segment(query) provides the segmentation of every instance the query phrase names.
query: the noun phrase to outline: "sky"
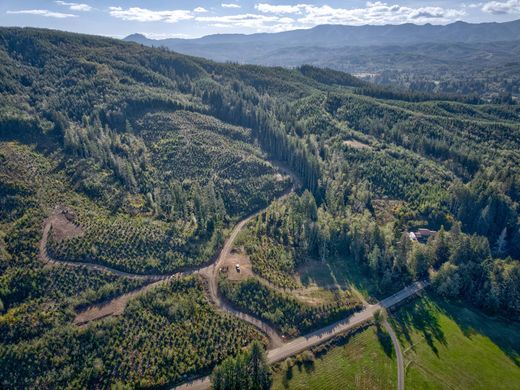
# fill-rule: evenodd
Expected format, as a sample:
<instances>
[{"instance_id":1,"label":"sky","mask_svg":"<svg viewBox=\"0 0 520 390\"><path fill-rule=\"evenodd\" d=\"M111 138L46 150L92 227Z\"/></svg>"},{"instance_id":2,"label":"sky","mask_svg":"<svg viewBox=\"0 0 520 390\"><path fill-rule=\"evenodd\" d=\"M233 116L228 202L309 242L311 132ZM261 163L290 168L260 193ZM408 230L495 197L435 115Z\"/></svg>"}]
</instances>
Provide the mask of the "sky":
<instances>
[{"instance_id":1,"label":"sky","mask_svg":"<svg viewBox=\"0 0 520 390\"><path fill-rule=\"evenodd\" d=\"M481 22L501 22L520 19L520 0L499 0L478 2L469 0L398 0L376 1L340 0L308 1L302 0L257 1L249 0L150 0L146 1L126 0L90 0L66 1L44 0L0 0L0 26L32 26L122 38L132 33L141 33L152 39L173 38L194 38L215 33L240 33L275 32L311 27L322 24L373 25L410 23L421 24L446 24L461 20L474 23Z\"/></svg>"}]
</instances>

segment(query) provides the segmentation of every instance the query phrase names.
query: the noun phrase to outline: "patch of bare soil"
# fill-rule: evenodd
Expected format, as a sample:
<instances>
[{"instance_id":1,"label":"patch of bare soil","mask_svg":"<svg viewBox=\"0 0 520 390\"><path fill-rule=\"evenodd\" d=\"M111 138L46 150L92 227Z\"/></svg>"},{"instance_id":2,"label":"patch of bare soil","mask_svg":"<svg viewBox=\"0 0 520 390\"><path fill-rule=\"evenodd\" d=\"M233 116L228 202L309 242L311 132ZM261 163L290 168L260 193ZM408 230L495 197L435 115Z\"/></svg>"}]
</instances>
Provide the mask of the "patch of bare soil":
<instances>
[{"instance_id":1,"label":"patch of bare soil","mask_svg":"<svg viewBox=\"0 0 520 390\"><path fill-rule=\"evenodd\" d=\"M88 324L87 323L105 318L109 316L119 315L123 313L129 301L133 298L145 292L163 281L158 281L122 295L107 302L92 306L85 310L77 314L73 322L75 324L79 326Z\"/></svg>"},{"instance_id":2,"label":"patch of bare soil","mask_svg":"<svg viewBox=\"0 0 520 390\"><path fill-rule=\"evenodd\" d=\"M344 141L343 144L356 149L372 149L371 146L356 140L346 140L348 141Z\"/></svg>"},{"instance_id":3,"label":"patch of bare soil","mask_svg":"<svg viewBox=\"0 0 520 390\"><path fill-rule=\"evenodd\" d=\"M285 179L283 175L279 173L276 173L275 176L275 180L278 182L280 182L284 180Z\"/></svg>"},{"instance_id":4,"label":"patch of bare soil","mask_svg":"<svg viewBox=\"0 0 520 390\"><path fill-rule=\"evenodd\" d=\"M76 223L76 215L70 210L66 208L57 208L53 214L49 218L48 223L51 225L54 239L60 241L65 239L79 236L83 235L83 231L81 227Z\"/></svg>"},{"instance_id":5,"label":"patch of bare soil","mask_svg":"<svg viewBox=\"0 0 520 390\"><path fill-rule=\"evenodd\" d=\"M222 264L220 272L225 273L230 280L237 281L245 279L253 275L252 266L251 262L249 258L242 249L234 248L228 256L224 260ZM239 266L239 272L237 269L237 263Z\"/></svg>"}]
</instances>

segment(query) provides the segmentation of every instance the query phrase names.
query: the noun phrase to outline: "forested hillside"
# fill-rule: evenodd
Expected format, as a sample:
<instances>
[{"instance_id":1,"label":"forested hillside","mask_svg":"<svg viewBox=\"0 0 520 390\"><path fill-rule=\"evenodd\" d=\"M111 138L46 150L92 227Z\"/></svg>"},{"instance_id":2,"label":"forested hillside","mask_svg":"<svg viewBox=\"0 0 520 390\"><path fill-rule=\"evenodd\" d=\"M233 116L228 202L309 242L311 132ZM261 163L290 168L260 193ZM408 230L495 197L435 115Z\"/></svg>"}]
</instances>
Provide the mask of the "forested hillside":
<instances>
[{"instance_id":1,"label":"forested hillside","mask_svg":"<svg viewBox=\"0 0 520 390\"><path fill-rule=\"evenodd\" d=\"M132 34L124 39L151 46L166 47L177 52L209 58L218 61L227 61L268 66L298 67L305 64L352 73L366 80L382 84L420 92L448 94L462 96L473 95L488 101L508 103L520 100L520 64L517 59L520 54L520 20L503 23L480 23L474 24L459 22L443 25L420 25L410 24L373 26L320 25L313 28L281 32L245 35L237 34L221 34L192 39L171 38L167 39L150 39L140 34Z\"/></svg>"},{"instance_id":2,"label":"forested hillside","mask_svg":"<svg viewBox=\"0 0 520 390\"><path fill-rule=\"evenodd\" d=\"M390 291L413 280L431 277L438 293L514 319L520 315L520 127L520 106L471 103L377 88L342 72L306 67L291 70L219 63L112 39L36 29L0 28L0 368L0 388L107 387L118 384L145 387L172 385L205 372L255 339L266 341L253 327L215 309L206 298L204 281L197 276L172 279L131 301L122 315L80 327L71 324L78 310L144 286L147 280L137 277L164 275L209 264L221 248L231 225L249 215L268 208L250 221L243 242L256 273L277 288L289 288L295 270L311 261L352 260L367 272L379 291ZM238 283L225 280L220 283L229 299L293 335L357 310L358 304L339 295L336 305L310 308L254 279ZM46 256L58 261L102 265L113 271L45 264ZM413 242L408 233L423 227L435 231L428 241ZM271 203L290 191L296 181L302 190ZM50 225L48 240L40 247L44 226Z\"/></svg>"}]
</instances>

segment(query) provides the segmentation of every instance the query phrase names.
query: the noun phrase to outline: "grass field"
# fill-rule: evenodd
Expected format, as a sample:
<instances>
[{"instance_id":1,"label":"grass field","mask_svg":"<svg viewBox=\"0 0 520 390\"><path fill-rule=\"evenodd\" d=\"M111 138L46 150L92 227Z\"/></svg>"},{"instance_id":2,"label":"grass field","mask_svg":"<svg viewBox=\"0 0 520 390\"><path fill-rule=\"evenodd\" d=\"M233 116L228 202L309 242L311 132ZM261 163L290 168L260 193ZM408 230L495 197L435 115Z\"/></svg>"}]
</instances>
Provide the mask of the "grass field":
<instances>
[{"instance_id":1,"label":"grass field","mask_svg":"<svg viewBox=\"0 0 520 390\"><path fill-rule=\"evenodd\" d=\"M329 258L325 264L318 261L310 261L298 270L299 279L304 286L315 285L322 287L338 286L343 289L348 289L353 286L367 298L371 296L380 299L392 293L382 293L378 291L374 281L369 278L367 271L362 269L362 267L350 258ZM395 291L399 290L402 286L395 285Z\"/></svg>"},{"instance_id":2,"label":"grass field","mask_svg":"<svg viewBox=\"0 0 520 390\"><path fill-rule=\"evenodd\" d=\"M404 355L406 368L406 388L413 389L520 389L520 328L518 324L510 323L487 317L480 313L462 306L445 302L432 296L427 296L413 301L399 309L392 320L392 325L398 334Z\"/></svg>"},{"instance_id":3,"label":"grass field","mask_svg":"<svg viewBox=\"0 0 520 390\"><path fill-rule=\"evenodd\" d=\"M333 348L316 359L312 365L295 365L291 370L287 371L286 366L282 364L282 368L274 374L273 390L290 389L315 389L319 390L350 389L394 389L396 385L396 361L392 350L384 349L378 338L375 326L371 326L366 329L352 336L347 343Z\"/></svg>"}]
</instances>

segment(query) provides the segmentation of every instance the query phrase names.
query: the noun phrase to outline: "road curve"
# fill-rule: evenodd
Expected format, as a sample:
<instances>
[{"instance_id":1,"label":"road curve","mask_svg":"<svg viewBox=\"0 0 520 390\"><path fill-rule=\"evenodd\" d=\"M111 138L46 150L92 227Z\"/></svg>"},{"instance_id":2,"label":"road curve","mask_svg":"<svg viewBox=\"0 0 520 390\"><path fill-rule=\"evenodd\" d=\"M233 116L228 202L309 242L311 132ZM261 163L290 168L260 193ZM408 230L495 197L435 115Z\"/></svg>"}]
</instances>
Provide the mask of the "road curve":
<instances>
[{"instance_id":1,"label":"road curve","mask_svg":"<svg viewBox=\"0 0 520 390\"><path fill-rule=\"evenodd\" d=\"M227 312L255 326L264 332L269 337L271 349L282 345L283 341L279 333L273 328L265 322L244 312L240 311L229 305L219 292L218 287L218 281L221 266L232 250L234 242L240 232L249 221L263 211L263 210L246 218L238 223L233 229L229 237L226 241L216 261L211 265L200 270L199 273L207 278L208 282L208 288L210 297L214 304L222 310Z\"/></svg>"},{"instance_id":2,"label":"road curve","mask_svg":"<svg viewBox=\"0 0 520 390\"><path fill-rule=\"evenodd\" d=\"M130 273L118 270L102 265L92 263L76 262L57 260L50 258L47 252L47 244L49 232L52 225L50 217L45 223L43 230L42 238L39 245L39 253L40 259L46 263L54 265L64 265L70 267L85 267L105 272L110 272L119 276L150 281L151 283L135 291L123 295L103 304L92 306L81 312L75 319L75 323L79 325L83 325L90 321L103 318L114 313L109 307L113 307L114 301L120 301L117 306L125 306L127 301L139 292L147 291L151 287L162 281L166 281L175 277L186 276L194 274L199 274L205 277L208 281L208 288L210 297L213 302L218 308L235 316L253 325L265 333L268 337L270 342L269 346L273 348L278 347L284 343L278 332L266 323L248 314L242 312L229 305L220 295L218 291L218 279L220 266L230 253L236 238L240 232L249 221L264 210L262 210L238 222L233 229L229 237L226 241L216 261L212 264L206 267L167 275L143 275ZM285 197L289 193L285 193L281 198Z\"/></svg>"},{"instance_id":3,"label":"road curve","mask_svg":"<svg viewBox=\"0 0 520 390\"><path fill-rule=\"evenodd\" d=\"M118 270L107 266L91 263L65 261L53 259L48 255L47 248L48 237L52 223L52 214L44 223L42 238L39 245L39 257L45 263L53 265L64 265L70 267L85 267L105 272L110 272L116 275L134 279L147 280L149 284L133 292L124 294L107 302L89 307L77 315L74 322L79 325L83 325L91 321L103 318L114 313L113 307L117 305L117 313L123 309L129 299L157 284L175 277L199 274L208 279L208 290L210 298L218 308L255 326L267 335L269 339L269 348L275 348L281 346L283 341L279 333L267 323L235 308L228 304L218 291L218 280L221 265L230 253L236 238L240 232L249 221L266 210L262 209L237 223L225 243L216 261L210 265L202 268L162 275L158 274L136 274ZM295 190L294 186L282 194L278 199L283 199Z\"/></svg>"},{"instance_id":4,"label":"road curve","mask_svg":"<svg viewBox=\"0 0 520 390\"><path fill-rule=\"evenodd\" d=\"M268 351L267 356L269 362L274 363L280 361L305 350L329 340L342 333L357 327L373 317L374 313L383 308L389 308L414 295L429 285L428 281L418 281L407 287L377 304L368 306L362 311L356 313L348 318L344 319L303 336L297 338L281 346ZM211 384L209 377L204 377L187 383L174 388L176 390L204 390L210 388Z\"/></svg>"},{"instance_id":5,"label":"road curve","mask_svg":"<svg viewBox=\"0 0 520 390\"><path fill-rule=\"evenodd\" d=\"M356 313L350 317L293 340L285 344L277 331L266 323L250 315L237 310L226 302L218 292L218 281L221 265L230 253L236 238L245 225L264 210L261 210L239 222L233 229L229 237L226 241L216 261L207 267L166 275L145 275L129 273L98 264L55 260L49 257L47 251L47 245L48 235L52 224L50 218L45 223L39 249L41 261L51 264L60 264L72 267L83 267L103 271L130 278L149 280L151 283L141 290L145 291L149 287L163 281L179 276L185 276L197 273L205 277L208 281L208 290L210 298L217 307L257 327L267 335L270 341L268 355L268 362L273 363L279 361L314 346L329 340L339 334L356 327L373 317L374 313L382 308L389 308L418 292L428 285L428 282L417 282L374 305L369 305L362 311ZM398 390L404 390L404 367L402 359L402 355L397 338L390 326L389 332L395 347L398 363ZM183 384L175 389L182 390L202 390L210 387L210 381L209 376ZM100 312L94 315L95 320L103 317L103 306L96 308ZM291 191L283 195L279 199L288 195ZM130 292L129 297L135 295ZM123 299L123 296L114 299Z\"/></svg>"},{"instance_id":6,"label":"road curve","mask_svg":"<svg viewBox=\"0 0 520 390\"><path fill-rule=\"evenodd\" d=\"M229 305L219 293L218 288L218 281L221 265L230 253L236 238L245 225L253 218L265 210L261 210L239 222L233 229L229 237L226 241L216 261L212 264L204 268L164 275L153 274L149 275L131 273L114 269L110 267L98 264L79 262L61 261L50 258L47 252L47 244L49 232L52 224L50 218L45 222L39 248L39 255L41 260L50 264L59 264L71 267L86 267L130 278L147 280L151 283L143 287L141 291L146 291L149 287L178 276L185 276L198 273L208 279L208 290L210 298L217 307L257 327L269 337L270 342L267 358L270 363L274 363L329 340L339 334L354 328L373 317L374 313L382 308L387 309L418 292L429 284L425 281L417 282L374 305L369 305L363 310L354 314L348 318L322 328L284 344L280 334L268 324L248 314L242 312ZM386 320L384 325L391 337L396 353L398 364L398 390L404 390L404 367L401 350L395 333ZM209 376L191 381L175 388L179 390L197 390L208 389L211 385ZM103 317L103 305L97 308L100 312L94 315L95 320ZM126 300L136 294L132 292L114 299ZM293 189L282 195L279 199L286 197Z\"/></svg>"},{"instance_id":7,"label":"road curve","mask_svg":"<svg viewBox=\"0 0 520 390\"><path fill-rule=\"evenodd\" d=\"M104 265L84 262L77 262L65 261L53 259L48 255L47 248L48 236L52 225L51 218L48 218L44 224L42 235L39 245L39 258L45 263L53 265L64 265L70 267L85 267L96 270L112 273L116 275L134 279L138 279L154 281L165 279L171 276L171 274L164 275L154 274L139 274L131 273L115 269Z\"/></svg>"},{"instance_id":8,"label":"road curve","mask_svg":"<svg viewBox=\"0 0 520 390\"><path fill-rule=\"evenodd\" d=\"M396 354L397 364L397 371L398 387L397 385L398 390L404 390L404 378L405 374L404 369L404 361L402 352L399 341L395 332L391 326L386 318L384 319L383 325L385 329L389 334L391 338Z\"/></svg>"}]
</instances>

